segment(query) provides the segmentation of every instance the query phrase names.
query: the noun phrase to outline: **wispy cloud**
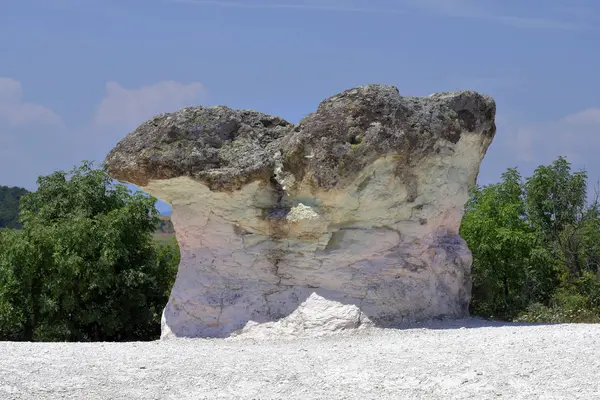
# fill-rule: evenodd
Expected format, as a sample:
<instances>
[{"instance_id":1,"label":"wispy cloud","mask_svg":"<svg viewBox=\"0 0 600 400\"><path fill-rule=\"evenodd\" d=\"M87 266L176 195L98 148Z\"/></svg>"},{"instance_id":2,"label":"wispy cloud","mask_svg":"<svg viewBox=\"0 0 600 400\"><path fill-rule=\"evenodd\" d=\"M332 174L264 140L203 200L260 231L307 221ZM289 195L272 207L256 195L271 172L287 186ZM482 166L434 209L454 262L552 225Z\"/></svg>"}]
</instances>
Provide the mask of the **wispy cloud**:
<instances>
[{"instance_id":1,"label":"wispy cloud","mask_svg":"<svg viewBox=\"0 0 600 400\"><path fill-rule=\"evenodd\" d=\"M154 115L164 112L173 111L183 107L195 104L206 95L206 89L201 83L195 82L187 84L173 81L161 81L153 85L132 89L124 88L116 82L111 82L106 83L106 94L100 103L95 116L95 124L102 126L119 126L124 128L131 129Z\"/></svg>"},{"instance_id":2,"label":"wispy cloud","mask_svg":"<svg viewBox=\"0 0 600 400\"><path fill-rule=\"evenodd\" d=\"M563 119L563 122L570 124L582 126L592 126L596 128L597 132L600 132L600 107L595 108L589 108L584 110L568 116Z\"/></svg>"},{"instance_id":3,"label":"wispy cloud","mask_svg":"<svg viewBox=\"0 0 600 400\"><path fill-rule=\"evenodd\" d=\"M29 102L23 100L23 90L20 82L11 78L0 78L0 122L3 121L14 127L33 123L49 125L61 125L61 119L54 111L42 105Z\"/></svg>"},{"instance_id":4,"label":"wispy cloud","mask_svg":"<svg viewBox=\"0 0 600 400\"><path fill-rule=\"evenodd\" d=\"M177 110L186 106L201 104L208 94L204 85L199 82L186 83L177 81L167 80L144 86L126 87L114 81L107 82L104 95L99 101L92 119L81 125L74 125L67 119L62 121L58 115L43 106L23 101L20 83L12 79L0 78L0 184L24 186L32 189L37 176L48 174L57 169L69 169L84 159L101 162L109 150L121 139L147 119L157 114Z\"/></svg>"},{"instance_id":5,"label":"wispy cloud","mask_svg":"<svg viewBox=\"0 0 600 400\"><path fill-rule=\"evenodd\" d=\"M521 28L538 29L565 30L569 30L573 31L589 29L589 25L581 23L539 18L520 17L514 16L487 16L487 18L499 22Z\"/></svg>"},{"instance_id":6,"label":"wispy cloud","mask_svg":"<svg viewBox=\"0 0 600 400\"><path fill-rule=\"evenodd\" d=\"M600 146L600 108L588 108L560 118L536 124L531 124L524 121L519 121L518 117L502 114L496 117L498 130L491 147L484 159L480 175L478 180L480 184L496 183L506 168L517 166L524 176L528 176L540 165L547 165L560 156L566 157L573 165L574 169L584 168L588 171L590 184L600 179L600 159L596 156L597 150Z\"/></svg>"},{"instance_id":7,"label":"wispy cloud","mask_svg":"<svg viewBox=\"0 0 600 400\"><path fill-rule=\"evenodd\" d=\"M600 108L589 108L566 116L555 121L540 125L521 126L514 129L506 136L506 142L510 143L513 153L519 161L532 162L541 162L551 157L556 157L560 155L569 155L573 161L596 160L595 154L600 144L600 139L597 134L600 130ZM598 170L600 163L593 166Z\"/></svg>"},{"instance_id":8,"label":"wispy cloud","mask_svg":"<svg viewBox=\"0 0 600 400\"><path fill-rule=\"evenodd\" d=\"M568 30L572 31L590 29L591 25L582 18L581 11L569 13L558 13L560 19L548 16L533 16L505 14L496 9L500 0L381 0L377 1L369 0L357 0L353 1L345 0L292 0L288 1L266 0L259 1L243 0L166 0L173 3L229 8L310 10L340 12L380 14L409 14L423 11L454 18L475 19L525 29Z\"/></svg>"},{"instance_id":9,"label":"wispy cloud","mask_svg":"<svg viewBox=\"0 0 600 400\"><path fill-rule=\"evenodd\" d=\"M470 18L508 25L519 28L532 29L563 30L584 30L592 27L582 18L581 13L558 13L562 18L556 18L549 16L532 16L505 14L496 8L500 1L495 0L401 0L406 4L410 5L415 8L450 17L461 18ZM563 19L566 15L570 19Z\"/></svg>"},{"instance_id":10,"label":"wispy cloud","mask_svg":"<svg viewBox=\"0 0 600 400\"><path fill-rule=\"evenodd\" d=\"M385 9L361 7L339 5L339 3L331 4L323 4L323 2L291 3L286 3L264 2L259 3L247 1L209 0L169 0L174 3L178 3L205 6L225 7L234 8L249 8L280 9L315 10L341 12L366 13L380 13L405 14L405 11L398 9Z\"/></svg>"}]
</instances>

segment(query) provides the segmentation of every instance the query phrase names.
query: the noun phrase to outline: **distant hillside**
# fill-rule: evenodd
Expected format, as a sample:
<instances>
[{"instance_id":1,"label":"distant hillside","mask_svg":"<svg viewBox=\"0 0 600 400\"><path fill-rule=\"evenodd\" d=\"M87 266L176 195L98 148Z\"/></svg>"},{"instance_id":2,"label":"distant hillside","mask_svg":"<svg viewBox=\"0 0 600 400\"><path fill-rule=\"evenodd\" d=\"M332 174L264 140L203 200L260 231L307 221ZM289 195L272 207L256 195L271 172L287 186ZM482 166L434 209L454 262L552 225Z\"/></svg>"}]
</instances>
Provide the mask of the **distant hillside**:
<instances>
[{"instance_id":1,"label":"distant hillside","mask_svg":"<svg viewBox=\"0 0 600 400\"><path fill-rule=\"evenodd\" d=\"M156 233L174 234L174 229L170 216L164 215L162 215L158 218L160 218L160 222Z\"/></svg>"},{"instance_id":2,"label":"distant hillside","mask_svg":"<svg viewBox=\"0 0 600 400\"><path fill-rule=\"evenodd\" d=\"M158 226L157 230L154 235L155 239L160 243L165 244L172 243L174 236L174 228L170 216L166 215L160 215L160 222Z\"/></svg>"},{"instance_id":3,"label":"distant hillside","mask_svg":"<svg viewBox=\"0 0 600 400\"><path fill-rule=\"evenodd\" d=\"M19 202L22 196L29 192L25 188L15 187L0 186L0 228L20 228L21 224L18 222L19 208Z\"/></svg>"}]
</instances>

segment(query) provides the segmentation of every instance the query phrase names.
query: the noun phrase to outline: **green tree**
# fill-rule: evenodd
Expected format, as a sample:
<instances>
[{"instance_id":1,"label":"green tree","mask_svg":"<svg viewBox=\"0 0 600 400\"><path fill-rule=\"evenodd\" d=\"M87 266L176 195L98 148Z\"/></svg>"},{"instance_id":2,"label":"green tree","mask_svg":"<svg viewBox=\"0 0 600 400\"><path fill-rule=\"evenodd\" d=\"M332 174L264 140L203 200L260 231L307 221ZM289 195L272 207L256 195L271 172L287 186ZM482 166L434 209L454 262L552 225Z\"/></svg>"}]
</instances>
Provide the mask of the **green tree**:
<instances>
[{"instance_id":1,"label":"green tree","mask_svg":"<svg viewBox=\"0 0 600 400\"><path fill-rule=\"evenodd\" d=\"M527 211L529 220L532 226L540 232L544 238L546 246L551 250L554 257L562 262L572 277L581 277L585 268L590 255L585 238L585 233L591 234L589 228L593 225L598 223L598 206L596 202L589 208L587 204L587 175L585 171L572 172L570 163L564 157L560 157L550 165L538 167L527 181L526 185L527 197Z\"/></svg>"},{"instance_id":2,"label":"green tree","mask_svg":"<svg viewBox=\"0 0 600 400\"><path fill-rule=\"evenodd\" d=\"M475 187L472 191L461 226L460 234L466 240L473 255L473 294L471 308L473 314L496 318L510 319L526 308L530 302L549 298L552 293L552 287L556 272L547 254L541 246L542 242L538 234L528 223L526 218L525 193L522 178L516 169L510 169L502 175L501 183L480 187Z\"/></svg>"},{"instance_id":3,"label":"green tree","mask_svg":"<svg viewBox=\"0 0 600 400\"><path fill-rule=\"evenodd\" d=\"M502 175L502 181L497 184L474 188L465 211L461 232L473 254L473 293L470 312L479 316L534 322L600 322L600 279L598 265L600 261L600 212L597 199L588 204L586 171L573 172L566 158L560 157L551 164L539 167L524 181L516 170L510 169Z\"/></svg>"},{"instance_id":4,"label":"green tree","mask_svg":"<svg viewBox=\"0 0 600 400\"><path fill-rule=\"evenodd\" d=\"M104 170L94 168L92 164L86 162L68 173L60 171L38 179L39 190L23 197L21 201L21 220L24 228L18 232L1 232L0 237L0 334L5 338L28 340L65 340L72 341L105 340L113 341L154 339L160 334L160 317L174 279L174 263L178 261L178 249L172 245L162 248L156 245L152 237L158 223L158 213L154 206L155 199L139 192L132 193L123 185L114 183Z\"/></svg>"},{"instance_id":5,"label":"green tree","mask_svg":"<svg viewBox=\"0 0 600 400\"><path fill-rule=\"evenodd\" d=\"M39 270L40 258L29 241L25 240L23 232L9 229L0 229L0 340L18 340L24 338L31 338L33 326L39 318L39 307L33 306L34 299L39 300L41 293L41 284L43 278Z\"/></svg>"}]
</instances>

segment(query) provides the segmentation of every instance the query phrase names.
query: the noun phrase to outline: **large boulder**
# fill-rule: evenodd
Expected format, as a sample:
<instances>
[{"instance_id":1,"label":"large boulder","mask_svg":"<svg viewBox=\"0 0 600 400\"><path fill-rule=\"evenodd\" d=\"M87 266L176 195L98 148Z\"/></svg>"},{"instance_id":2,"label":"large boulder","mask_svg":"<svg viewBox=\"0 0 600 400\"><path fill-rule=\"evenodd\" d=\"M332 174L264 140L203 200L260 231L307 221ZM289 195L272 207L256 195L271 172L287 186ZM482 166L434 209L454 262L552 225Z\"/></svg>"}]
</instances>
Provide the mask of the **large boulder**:
<instances>
[{"instance_id":1,"label":"large boulder","mask_svg":"<svg viewBox=\"0 0 600 400\"><path fill-rule=\"evenodd\" d=\"M122 140L107 156L105 164L112 177L136 185L172 206L172 217L182 254L177 279L163 314L162 337L224 337L240 334L317 334L365 326L394 326L404 322L430 318L467 316L471 287L471 254L458 232L469 187L475 183L481 161L495 134L495 103L490 97L471 91L433 94L427 97L402 97L394 86L368 85L348 90L322 101L317 110L294 125L281 118L258 112L217 107L192 107L151 118Z\"/></svg>"}]
</instances>

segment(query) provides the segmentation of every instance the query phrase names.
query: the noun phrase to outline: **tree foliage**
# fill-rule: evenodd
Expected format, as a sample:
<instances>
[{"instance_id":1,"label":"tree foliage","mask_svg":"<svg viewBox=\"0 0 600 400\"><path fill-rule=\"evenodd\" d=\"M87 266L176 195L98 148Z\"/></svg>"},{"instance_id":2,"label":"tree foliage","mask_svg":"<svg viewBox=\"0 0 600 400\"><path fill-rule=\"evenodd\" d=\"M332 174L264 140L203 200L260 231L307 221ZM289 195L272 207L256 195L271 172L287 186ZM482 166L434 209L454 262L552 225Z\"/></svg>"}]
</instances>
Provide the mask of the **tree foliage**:
<instances>
[{"instance_id":1,"label":"tree foliage","mask_svg":"<svg viewBox=\"0 0 600 400\"><path fill-rule=\"evenodd\" d=\"M154 339L159 335L162 308L166 304L175 273L179 255L176 246L157 247L152 237L158 222L158 213L154 206L155 199L139 192L131 193L123 184L114 185L106 172L87 163L68 172L59 171L38 179L39 190L22 196L20 210L23 229L19 231L0 230L0 337L16 340L61 340L73 341L106 340L110 341Z\"/></svg>"},{"instance_id":2,"label":"tree foliage","mask_svg":"<svg viewBox=\"0 0 600 400\"><path fill-rule=\"evenodd\" d=\"M600 281L598 277L598 264L600 260L600 215L597 201L587 202L587 176L585 171L571 172L571 166L565 158L560 157L550 165L537 167L532 176L524 181L516 169L508 169L497 184L473 188L461 226L461 232L473 254L473 294L471 308L473 314L491 318L531 320L565 321L594 320L600 315Z\"/></svg>"}]
</instances>

